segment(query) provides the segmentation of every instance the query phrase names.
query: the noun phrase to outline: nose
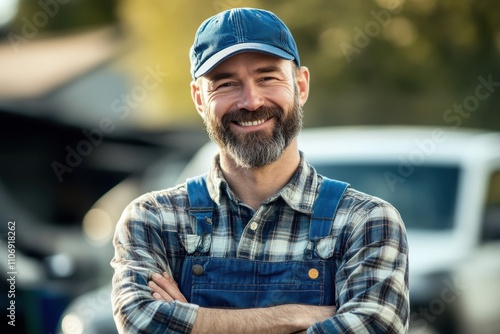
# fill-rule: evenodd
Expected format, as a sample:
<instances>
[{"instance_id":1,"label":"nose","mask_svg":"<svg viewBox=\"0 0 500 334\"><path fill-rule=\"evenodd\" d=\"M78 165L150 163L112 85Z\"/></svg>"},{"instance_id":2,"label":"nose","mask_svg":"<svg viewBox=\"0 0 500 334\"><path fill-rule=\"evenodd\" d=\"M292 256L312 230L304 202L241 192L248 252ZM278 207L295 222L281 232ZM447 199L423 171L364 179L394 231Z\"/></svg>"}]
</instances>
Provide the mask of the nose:
<instances>
[{"instance_id":1,"label":"nose","mask_svg":"<svg viewBox=\"0 0 500 334\"><path fill-rule=\"evenodd\" d=\"M242 86L241 95L237 105L238 109L245 109L251 111L257 110L259 108L264 105L264 99L261 92L260 88L255 85L257 84L251 83L247 83Z\"/></svg>"}]
</instances>

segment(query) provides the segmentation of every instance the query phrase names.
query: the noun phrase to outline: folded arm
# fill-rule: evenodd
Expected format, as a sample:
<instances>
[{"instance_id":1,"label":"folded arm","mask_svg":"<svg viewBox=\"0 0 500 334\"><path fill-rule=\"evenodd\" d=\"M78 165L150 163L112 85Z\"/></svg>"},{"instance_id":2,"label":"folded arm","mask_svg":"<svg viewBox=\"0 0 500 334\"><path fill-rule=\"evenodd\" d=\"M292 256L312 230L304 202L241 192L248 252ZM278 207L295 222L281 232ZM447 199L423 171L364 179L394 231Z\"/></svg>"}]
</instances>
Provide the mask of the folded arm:
<instances>
[{"instance_id":1,"label":"folded arm","mask_svg":"<svg viewBox=\"0 0 500 334\"><path fill-rule=\"evenodd\" d=\"M200 307L191 333L195 334L214 333L238 333L243 334L247 333L251 334L256 333L296 333L303 332L313 324L331 317L335 314L335 306L318 306L291 304L283 305L264 308L244 309L228 309L206 308ZM155 299L160 301L171 302L176 300L186 302L176 283L167 273L163 273L163 275L155 274L149 284Z\"/></svg>"},{"instance_id":2,"label":"folded arm","mask_svg":"<svg viewBox=\"0 0 500 334\"><path fill-rule=\"evenodd\" d=\"M181 333L296 333L303 332L314 323L331 317L335 312L335 306L316 307L305 305L297 305L293 304L251 309L219 309L203 308L188 302L181 293L172 277L172 271L165 255L169 253L164 244L160 216L152 203L147 201L140 201L128 206L118 224L114 238L115 254L112 263L114 270L112 300L114 317L119 333L149 333L158 332ZM153 275L159 272L167 272L164 277ZM157 285L147 285L152 278Z\"/></svg>"}]
</instances>

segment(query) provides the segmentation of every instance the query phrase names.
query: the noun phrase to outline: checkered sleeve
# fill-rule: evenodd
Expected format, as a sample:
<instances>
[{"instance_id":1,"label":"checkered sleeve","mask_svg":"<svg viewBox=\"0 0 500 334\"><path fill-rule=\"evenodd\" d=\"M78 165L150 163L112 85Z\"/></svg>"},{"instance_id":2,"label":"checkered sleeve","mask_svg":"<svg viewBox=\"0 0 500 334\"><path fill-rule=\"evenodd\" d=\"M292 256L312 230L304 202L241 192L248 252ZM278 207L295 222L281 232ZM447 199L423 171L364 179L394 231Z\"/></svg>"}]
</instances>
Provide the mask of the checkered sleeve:
<instances>
[{"instance_id":1,"label":"checkered sleeve","mask_svg":"<svg viewBox=\"0 0 500 334\"><path fill-rule=\"evenodd\" d=\"M182 303L177 301L171 302L158 301L152 298L151 291L147 284L153 274L165 271L171 274L171 269L165 257L166 252L164 243L162 239L162 219L154 198L145 196L133 202L126 208L117 225L114 240L115 254L111 264L115 271L113 278L112 303L115 322L120 333L189 333L194 323L198 309L197 305Z\"/></svg>"},{"instance_id":2,"label":"checkered sleeve","mask_svg":"<svg viewBox=\"0 0 500 334\"><path fill-rule=\"evenodd\" d=\"M343 219L345 224L341 230L335 249L335 253L338 258L337 263L338 268L336 276L337 312L335 316L308 329L307 333L351 333L355 334L368 333L404 333L408 332L409 306L408 261L408 246L406 232L399 213L388 203L367 196L356 195L344 200L344 208L339 209L340 214L345 208L350 206L349 214L344 215Z\"/></svg>"}]
</instances>

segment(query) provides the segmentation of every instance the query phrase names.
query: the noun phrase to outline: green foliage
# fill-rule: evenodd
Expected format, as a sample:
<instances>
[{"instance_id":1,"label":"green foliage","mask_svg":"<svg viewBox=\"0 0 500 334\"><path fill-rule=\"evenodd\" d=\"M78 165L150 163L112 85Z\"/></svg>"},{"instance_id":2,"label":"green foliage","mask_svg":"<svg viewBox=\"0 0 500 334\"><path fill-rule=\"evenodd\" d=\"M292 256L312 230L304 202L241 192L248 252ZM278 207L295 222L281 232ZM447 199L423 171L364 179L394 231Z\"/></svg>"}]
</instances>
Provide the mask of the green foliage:
<instances>
[{"instance_id":1,"label":"green foliage","mask_svg":"<svg viewBox=\"0 0 500 334\"><path fill-rule=\"evenodd\" d=\"M330 0L289 1L237 0L150 0L146 1L122 0L110 1L87 0L83 1L69 0L68 4L60 7L64 14L53 18L46 29L59 29L119 20L136 46L136 51L126 62L126 67L141 81L146 66L158 66L169 74L161 88L146 101L145 109L154 110L152 122L158 124L198 120L189 93L190 82L188 52L196 29L203 20L222 10L238 6L259 7L274 11L291 28L299 47L302 63L310 68L312 75L310 99L306 105L306 125L383 124L426 124L438 126L462 126L487 128L500 130L500 86L494 86L487 98L478 99L475 95L482 78L495 83L500 82L500 2L485 0L365 0L352 1ZM37 10L38 2L25 0L23 11L27 16ZM460 114L451 114L448 110L469 102L468 112Z\"/></svg>"},{"instance_id":2,"label":"green foliage","mask_svg":"<svg viewBox=\"0 0 500 334\"><path fill-rule=\"evenodd\" d=\"M187 90L189 67L187 54L194 32L201 21L220 10L236 6L254 6L272 10L287 23L296 38L303 65L308 66L312 72L311 95L306 107L306 125L375 124L427 124L439 126L468 126L500 129L500 114L494 110L500 107L500 86L476 106L469 97L474 96L480 77L487 78L490 74L494 82L500 82L500 3L486 0L420 0L300 1L253 1L233 0L177 2L177 6L161 6L138 4L132 6L132 0L122 0L129 18L141 7L155 7L149 10L150 19L142 15L142 22L138 17L134 28L145 30L147 25L151 29L147 34L162 36L164 50L155 54L158 59L176 58L175 66L170 59L164 66L176 67L172 70L172 86L167 89L168 100L181 99L187 103L174 103L174 110L192 110ZM470 103L469 112L454 117L447 111L456 104L463 104L465 100ZM162 19L172 27L168 30L150 24ZM160 43L151 36L148 40L154 44ZM146 41L145 46L158 50L158 46L148 46Z\"/></svg>"},{"instance_id":3,"label":"green foliage","mask_svg":"<svg viewBox=\"0 0 500 334\"><path fill-rule=\"evenodd\" d=\"M116 13L115 9L119 0L20 0L20 13L13 28L14 32L20 32L24 22L23 17L28 21L35 24L41 31L59 31L86 28L93 26L97 26L117 21ZM44 17L49 17L44 24Z\"/></svg>"}]
</instances>

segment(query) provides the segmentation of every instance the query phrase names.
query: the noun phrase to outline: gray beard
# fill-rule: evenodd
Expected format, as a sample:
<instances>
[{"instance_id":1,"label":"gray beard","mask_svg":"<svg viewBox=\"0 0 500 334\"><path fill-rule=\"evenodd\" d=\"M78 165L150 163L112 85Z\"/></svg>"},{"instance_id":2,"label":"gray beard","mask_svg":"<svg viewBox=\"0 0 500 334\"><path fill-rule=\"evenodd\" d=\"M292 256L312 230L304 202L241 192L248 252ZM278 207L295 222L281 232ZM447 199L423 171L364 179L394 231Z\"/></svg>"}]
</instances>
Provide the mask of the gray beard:
<instances>
[{"instance_id":1,"label":"gray beard","mask_svg":"<svg viewBox=\"0 0 500 334\"><path fill-rule=\"evenodd\" d=\"M298 94L295 93L294 104L286 117L282 109L278 107L262 107L254 111L242 110L231 111L224 115L219 123L212 114L208 114L204 120L209 137L234 161L236 165L245 168L257 168L271 163L275 161L280 157L291 142L298 134L302 127L303 112L298 100ZM230 126L232 122L239 121L248 121L271 118L272 116L276 124L270 136L264 131L257 131L246 134L236 134L232 132Z\"/></svg>"}]
</instances>

